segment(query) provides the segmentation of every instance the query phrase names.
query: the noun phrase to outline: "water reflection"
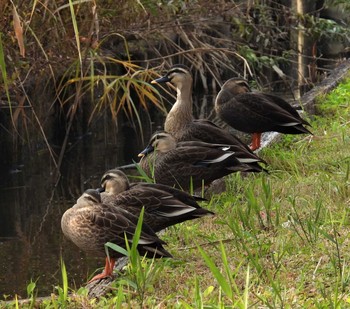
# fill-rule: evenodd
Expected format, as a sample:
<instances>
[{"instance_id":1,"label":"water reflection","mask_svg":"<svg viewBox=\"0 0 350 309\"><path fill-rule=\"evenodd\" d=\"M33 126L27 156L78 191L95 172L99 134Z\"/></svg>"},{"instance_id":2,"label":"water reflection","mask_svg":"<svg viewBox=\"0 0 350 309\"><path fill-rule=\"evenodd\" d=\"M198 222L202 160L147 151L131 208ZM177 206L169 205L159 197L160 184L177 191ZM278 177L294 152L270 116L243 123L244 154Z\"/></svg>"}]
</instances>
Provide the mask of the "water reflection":
<instances>
[{"instance_id":1,"label":"water reflection","mask_svg":"<svg viewBox=\"0 0 350 309\"><path fill-rule=\"evenodd\" d=\"M30 280L36 281L38 288L39 296L49 295L57 285L62 283L60 268L60 256L62 255L67 267L71 287L79 287L96 268L104 264L102 260L88 257L62 235L60 224L61 216L66 209L72 206L85 189L97 186L100 178L104 171L119 165L131 163L133 159L137 159L137 153L145 146L139 134L126 122L117 129L115 125L102 122L97 123L81 136L74 137L74 131L66 152L61 169L61 178L58 183L55 174L55 168L45 145L14 147L13 137L8 134L0 128L0 233L0 296L18 294L22 297L26 297L26 287ZM151 130L151 125L145 120L144 137L148 140ZM61 141L51 141L52 146L58 145Z\"/></svg>"}]
</instances>

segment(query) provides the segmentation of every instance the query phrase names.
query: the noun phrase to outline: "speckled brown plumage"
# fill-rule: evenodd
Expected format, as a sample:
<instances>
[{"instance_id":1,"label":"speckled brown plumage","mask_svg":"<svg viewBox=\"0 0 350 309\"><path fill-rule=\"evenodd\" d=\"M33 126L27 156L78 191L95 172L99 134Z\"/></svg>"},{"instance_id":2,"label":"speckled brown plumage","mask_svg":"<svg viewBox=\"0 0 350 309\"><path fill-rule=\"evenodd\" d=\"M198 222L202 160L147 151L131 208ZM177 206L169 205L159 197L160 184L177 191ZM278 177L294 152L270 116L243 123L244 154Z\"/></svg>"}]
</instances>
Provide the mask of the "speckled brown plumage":
<instances>
[{"instance_id":1,"label":"speckled brown plumage","mask_svg":"<svg viewBox=\"0 0 350 309\"><path fill-rule=\"evenodd\" d=\"M111 242L125 248L125 234L130 244L132 240L139 218L123 209L102 203L100 193L95 190L89 189L78 199L75 205L64 213L61 220L61 225L64 235L74 243L82 250L91 255L98 256L105 256L105 243ZM141 255L147 254L149 258L171 257L171 254L162 247L164 243L146 223L143 223L139 242L137 249ZM92 280L99 279L110 275L113 268L109 269L111 263L106 261L105 271L100 275L95 276ZM109 250L109 255L114 266L114 259L124 255L114 250Z\"/></svg>"},{"instance_id":2,"label":"speckled brown plumage","mask_svg":"<svg viewBox=\"0 0 350 309\"><path fill-rule=\"evenodd\" d=\"M121 208L127 210L137 217L144 206L144 222L156 232L157 232L167 227L181 222L198 218L213 213L207 210L202 208L198 205L197 200L203 200L202 198L196 197L182 191L162 184L142 183L130 183L126 175L121 171L117 169L113 169L106 172L101 179L101 185L104 191L101 195L103 203Z\"/></svg>"}]
</instances>

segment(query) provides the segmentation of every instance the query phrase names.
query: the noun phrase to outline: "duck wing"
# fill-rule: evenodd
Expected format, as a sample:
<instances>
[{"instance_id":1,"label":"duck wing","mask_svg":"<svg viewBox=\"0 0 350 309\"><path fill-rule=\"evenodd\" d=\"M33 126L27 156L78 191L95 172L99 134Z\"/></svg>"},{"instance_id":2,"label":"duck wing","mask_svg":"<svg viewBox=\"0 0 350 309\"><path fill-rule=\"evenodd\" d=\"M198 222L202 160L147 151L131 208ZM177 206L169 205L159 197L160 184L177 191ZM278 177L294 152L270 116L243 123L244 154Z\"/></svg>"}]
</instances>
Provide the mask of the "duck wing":
<instances>
[{"instance_id":1,"label":"duck wing","mask_svg":"<svg viewBox=\"0 0 350 309\"><path fill-rule=\"evenodd\" d=\"M125 248L125 234L128 241L132 243L138 220L138 217L123 209L103 204L100 208L86 215L91 221L92 225L96 227L96 238L98 238L103 245L107 242L111 242ZM148 253L150 253L156 257L171 257L171 254L164 249L162 245L165 244L145 222L143 222L141 233L137 248L141 255ZM118 254L113 251L112 255Z\"/></svg>"},{"instance_id":2,"label":"duck wing","mask_svg":"<svg viewBox=\"0 0 350 309\"><path fill-rule=\"evenodd\" d=\"M207 143L220 144L230 145L234 151L237 158L250 159L256 162L261 162L265 164L267 163L250 150L250 148L237 137L226 130L218 126L212 122L208 120L204 119L197 119L187 126L186 133L183 134L181 141L194 141L192 140L202 141Z\"/></svg>"},{"instance_id":3,"label":"duck wing","mask_svg":"<svg viewBox=\"0 0 350 309\"><path fill-rule=\"evenodd\" d=\"M306 125L310 126L310 123L305 120L306 119L301 118L301 117L296 109L286 101L283 99L277 96L269 94L263 94L268 100L274 102L274 104L278 105L278 106L287 111L297 119L299 119L301 123Z\"/></svg>"},{"instance_id":4,"label":"duck wing","mask_svg":"<svg viewBox=\"0 0 350 309\"><path fill-rule=\"evenodd\" d=\"M138 184L133 184L130 186L141 186L147 188L156 188L165 192L167 192L171 194L177 199L184 203L189 205L195 208L202 208L198 205L197 201L207 201L207 199L196 195L192 195L188 193L170 186L165 185L157 183L136 183Z\"/></svg>"},{"instance_id":5,"label":"duck wing","mask_svg":"<svg viewBox=\"0 0 350 309\"><path fill-rule=\"evenodd\" d=\"M105 243L111 242L125 248L125 235L131 244L139 218L124 210L113 206L102 204L92 206L73 207L65 212L62 219L62 229L65 235L75 243L79 248L88 253L103 256L105 255ZM138 248L141 255L149 252L153 255L157 250L156 257L165 256L171 256L162 246L164 243L147 224L143 223ZM111 257L122 257L120 253L110 250Z\"/></svg>"},{"instance_id":6,"label":"duck wing","mask_svg":"<svg viewBox=\"0 0 350 309\"><path fill-rule=\"evenodd\" d=\"M287 102L281 103L282 99L278 101L278 105L263 94L246 93L236 95L233 99L225 105L220 108L220 117L233 127L241 131L249 133L272 131L281 131L281 127L294 127L302 124L304 122L299 115Z\"/></svg>"},{"instance_id":7,"label":"duck wing","mask_svg":"<svg viewBox=\"0 0 350 309\"><path fill-rule=\"evenodd\" d=\"M179 143L177 148L157 158L155 168L155 180L169 185L173 185L185 189L185 188L189 190L192 178L193 187L196 188L200 187L203 183L208 184L215 180L235 171L248 170L247 166L238 161L233 152L229 152L213 147L183 146L183 142Z\"/></svg>"},{"instance_id":8,"label":"duck wing","mask_svg":"<svg viewBox=\"0 0 350 309\"><path fill-rule=\"evenodd\" d=\"M144 220L153 230L157 232L169 226L185 221L201 217L208 214L213 214L209 211L200 207L192 196L186 193L164 185L138 183L131 185L130 189L118 195L114 201L114 205L127 210L138 216L143 206L145 210L144 216Z\"/></svg>"},{"instance_id":9,"label":"duck wing","mask_svg":"<svg viewBox=\"0 0 350 309\"><path fill-rule=\"evenodd\" d=\"M143 206L147 213L162 216L170 217L177 216L193 211L195 207L185 204L170 193L156 188L152 186L145 186L141 184L136 184L126 191L118 195L116 199L116 204L121 206L124 205L129 209L132 208L137 208L139 212Z\"/></svg>"}]
</instances>

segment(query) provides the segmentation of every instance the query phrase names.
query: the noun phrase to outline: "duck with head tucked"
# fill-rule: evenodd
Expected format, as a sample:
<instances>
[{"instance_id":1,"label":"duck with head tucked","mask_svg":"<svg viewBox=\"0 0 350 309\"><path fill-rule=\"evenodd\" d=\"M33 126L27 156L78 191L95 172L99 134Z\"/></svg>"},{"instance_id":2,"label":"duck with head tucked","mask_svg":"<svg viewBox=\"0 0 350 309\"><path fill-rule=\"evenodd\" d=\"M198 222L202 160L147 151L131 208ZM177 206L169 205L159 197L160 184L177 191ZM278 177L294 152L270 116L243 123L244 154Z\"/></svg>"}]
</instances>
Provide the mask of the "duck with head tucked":
<instances>
[{"instance_id":1,"label":"duck with head tucked","mask_svg":"<svg viewBox=\"0 0 350 309\"><path fill-rule=\"evenodd\" d=\"M274 131L287 134L313 134L304 125L311 126L307 121L300 117L299 113L287 102L281 98L274 95L266 94L259 92L251 92L247 81L239 78L232 78L225 82L222 87L216 98L215 105L216 112L220 118L232 127L240 131L247 133L252 133L252 140L251 149L255 150L261 147L261 133L269 131Z\"/></svg>"},{"instance_id":2,"label":"duck with head tucked","mask_svg":"<svg viewBox=\"0 0 350 309\"><path fill-rule=\"evenodd\" d=\"M176 142L173 136L168 133L156 133L151 139L148 145L139 155L141 159L139 163L148 176L153 177L156 182L170 186L174 186L186 191L200 188L203 184L208 185L213 181L234 172L240 171L249 172L259 172L263 170L256 162L252 162L248 159L242 160L238 159L235 155L235 151L231 145L211 144L199 141L192 141Z\"/></svg>"},{"instance_id":3,"label":"duck with head tucked","mask_svg":"<svg viewBox=\"0 0 350 309\"><path fill-rule=\"evenodd\" d=\"M197 202L205 199L194 196L182 191L162 184L144 183L130 183L125 173L117 169L113 169L106 172L101 179L101 196L103 203L127 210L134 215L138 217L143 206L144 208L144 222L156 232L175 224L213 214L212 212L200 207Z\"/></svg>"},{"instance_id":4,"label":"duck with head tucked","mask_svg":"<svg viewBox=\"0 0 350 309\"><path fill-rule=\"evenodd\" d=\"M175 103L167 115L164 125L164 130L172 135L177 142L184 141L191 141L195 140L209 143L230 145L231 149L237 158L250 160L255 162L254 165L258 162L266 163L250 150L248 146L243 143L240 139L226 130L219 127L212 122L206 119L194 119L192 109L192 87L193 81L191 73L188 67L184 65L178 64L171 67L165 76L152 81L152 83L162 83L169 82L175 86L177 91L177 98Z\"/></svg>"},{"instance_id":5,"label":"duck with head tucked","mask_svg":"<svg viewBox=\"0 0 350 309\"><path fill-rule=\"evenodd\" d=\"M125 248L125 236L131 245L138 221L138 217L121 208L106 204L101 201L101 195L97 190L89 189L78 199L76 204L64 213L61 220L61 225L64 235L74 243L82 250L89 254L96 256L106 256L105 247L105 243L110 242ZM146 255L151 258L172 257L170 253L165 250L163 246L165 244L146 223L142 223L142 229L137 249L141 255ZM107 256L105 267L103 272L93 277L90 281L101 279L112 275L115 259L124 256L120 253L113 250L109 250L109 259Z\"/></svg>"}]
</instances>

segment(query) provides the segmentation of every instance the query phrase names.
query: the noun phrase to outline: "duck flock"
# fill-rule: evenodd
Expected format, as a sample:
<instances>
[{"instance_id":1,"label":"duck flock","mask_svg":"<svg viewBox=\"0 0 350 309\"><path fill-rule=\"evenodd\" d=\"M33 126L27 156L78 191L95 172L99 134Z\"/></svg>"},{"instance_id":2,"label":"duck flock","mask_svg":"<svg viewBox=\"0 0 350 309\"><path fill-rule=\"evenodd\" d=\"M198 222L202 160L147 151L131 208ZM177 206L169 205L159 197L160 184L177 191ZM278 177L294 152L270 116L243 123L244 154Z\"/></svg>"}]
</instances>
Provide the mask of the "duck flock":
<instances>
[{"instance_id":1,"label":"duck flock","mask_svg":"<svg viewBox=\"0 0 350 309\"><path fill-rule=\"evenodd\" d=\"M215 109L218 116L230 126L240 131L253 134L250 147L228 131L205 119L194 119L192 109L192 76L188 67L178 64L170 68L166 75L153 81L154 85L168 82L176 86L177 98L164 123L164 132L158 132L153 135L147 147L139 154L141 158L139 164L143 171L156 183L130 183L126 175L119 169L108 170L101 178L101 188L86 190L74 206L63 214L61 224L63 233L81 249L91 255L106 257L104 272L93 277L90 281L101 279L112 275L115 262L122 254L111 249L106 256L105 243L110 242L125 248L126 239L131 245L140 214L144 210L141 233L137 247L140 254L150 258L173 257L164 247L165 243L156 233L172 225L213 214L212 212L201 207L198 202L205 200L188 192L209 184L213 181L234 172L262 172L266 163L253 152L260 147L260 140L262 132L273 131L288 134L312 134L306 127L311 125L299 116L298 112L288 103L277 96L251 91L246 80L237 78L230 79L224 83L216 98Z\"/></svg>"}]
</instances>

